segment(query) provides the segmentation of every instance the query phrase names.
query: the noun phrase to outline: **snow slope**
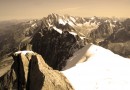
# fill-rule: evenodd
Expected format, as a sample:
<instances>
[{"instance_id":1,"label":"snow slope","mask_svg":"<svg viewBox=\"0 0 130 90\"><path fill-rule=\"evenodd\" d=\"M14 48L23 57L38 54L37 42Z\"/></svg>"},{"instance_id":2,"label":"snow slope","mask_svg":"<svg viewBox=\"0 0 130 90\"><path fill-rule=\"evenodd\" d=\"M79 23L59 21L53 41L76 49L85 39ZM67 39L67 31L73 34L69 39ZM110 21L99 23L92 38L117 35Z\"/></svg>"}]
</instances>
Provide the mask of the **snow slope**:
<instances>
[{"instance_id":1,"label":"snow slope","mask_svg":"<svg viewBox=\"0 0 130 90\"><path fill-rule=\"evenodd\" d=\"M71 83L75 89L76 90L130 90L130 59L124 58L110 51L99 46L93 45L89 45L88 49L87 46L80 51L80 52L81 54L83 54L83 57L86 57L87 60L85 62L81 63L79 63L75 66L62 72L68 79ZM70 58L73 60L75 59ZM81 53L81 52L84 52L84 53ZM76 57L75 55L74 57ZM82 59L81 57L80 59ZM69 64L68 62L67 64Z\"/></svg>"}]
</instances>

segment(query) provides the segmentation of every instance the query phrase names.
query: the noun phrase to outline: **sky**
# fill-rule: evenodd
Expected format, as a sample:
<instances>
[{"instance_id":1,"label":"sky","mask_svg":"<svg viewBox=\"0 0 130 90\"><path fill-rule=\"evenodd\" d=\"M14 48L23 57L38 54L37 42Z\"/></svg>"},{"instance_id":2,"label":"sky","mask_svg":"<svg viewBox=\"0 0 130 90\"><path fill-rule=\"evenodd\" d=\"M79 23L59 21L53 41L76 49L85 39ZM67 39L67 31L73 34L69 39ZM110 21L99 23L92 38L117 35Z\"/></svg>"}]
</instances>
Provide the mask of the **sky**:
<instances>
[{"instance_id":1,"label":"sky","mask_svg":"<svg viewBox=\"0 0 130 90\"><path fill-rule=\"evenodd\" d=\"M0 20L18 19L30 19L34 18L38 19L44 17L45 17L49 14L54 13L62 15L66 14L74 16L90 17L95 16L111 17L115 16L116 17L130 17L130 0L0 0Z\"/></svg>"}]
</instances>

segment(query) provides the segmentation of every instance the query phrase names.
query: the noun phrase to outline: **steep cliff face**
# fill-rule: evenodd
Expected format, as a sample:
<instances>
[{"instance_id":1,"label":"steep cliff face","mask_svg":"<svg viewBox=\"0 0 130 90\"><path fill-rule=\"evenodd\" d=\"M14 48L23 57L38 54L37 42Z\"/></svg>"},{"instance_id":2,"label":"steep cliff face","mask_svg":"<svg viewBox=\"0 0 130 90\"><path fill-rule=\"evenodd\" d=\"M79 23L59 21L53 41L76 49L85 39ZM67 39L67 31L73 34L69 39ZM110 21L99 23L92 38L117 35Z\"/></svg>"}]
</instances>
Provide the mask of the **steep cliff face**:
<instances>
[{"instance_id":1,"label":"steep cliff face","mask_svg":"<svg viewBox=\"0 0 130 90\"><path fill-rule=\"evenodd\" d=\"M85 45L85 40L81 39L77 34L73 32L65 31L58 29L59 31L56 30L56 28L52 28L48 30L47 28L42 28L44 29L39 30L39 33L35 34L31 42L32 48L32 50L42 55L45 59L47 64L54 68L55 69L61 70L65 65L66 63L66 59L67 59L71 56L72 56L74 52L81 48Z\"/></svg>"},{"instance_id":2,"label":"steep cliff face","mask_svg":"<svg viewBox=\"0 0 130 90\"><path fill-rule=\"evenodd\" d=\"M45 62L50 66L55 69L61 70L66 64L66 59L67 59L71 56L72 56L74 52L75 52L81 48L86 44L86 40L84 35L81 34L77 31L69 24L70 22L74 24L74 18L68 16L63 18L63 17L56 14L50 14L52 15L48 15L48 17L44 18L39 21L40 23L34 31L36 31L32 36L23 40L22 41L19 46L19 49L22 50L32 50L40 54L45 58Z\"/></svg>"},{"instance_id":3,"label":"steep cliff face","mask_svg":"<svg viewBox=\"0 0 130 90\"><path fill-rule=\"evenodd\" d=\"M20 51L15 53L14 52L13 59L14 57L14 62L12 66L10 71L9 71L4 75L1 77L0 78L0 89L3 90L13 90L11 89L22 90L24 89L29 90L74 90L67 79L63 74L56 70L54 70L45 63L41 55L38 54L31 51Z\"/></svg>"}]
</instances>

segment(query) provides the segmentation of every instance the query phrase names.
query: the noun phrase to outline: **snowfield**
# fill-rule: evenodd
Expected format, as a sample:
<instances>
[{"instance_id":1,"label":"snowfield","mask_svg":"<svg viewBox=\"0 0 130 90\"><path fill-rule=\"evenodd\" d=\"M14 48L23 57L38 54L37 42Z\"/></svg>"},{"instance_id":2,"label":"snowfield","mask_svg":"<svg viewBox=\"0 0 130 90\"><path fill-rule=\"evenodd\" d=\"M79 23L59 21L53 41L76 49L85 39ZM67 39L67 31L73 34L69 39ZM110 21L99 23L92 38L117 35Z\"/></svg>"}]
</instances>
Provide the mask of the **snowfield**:
<instances>
[{"instance_id":1,"label":"snowfield","mask_svg":"<svg viewBox=\"0 0 130 90\"><path fill-rule=\"evenodd\" d=\"M116 54L115 54L109 50L103 48L99 46L94 45L90 45L83 48L79 51L79 54L74 54L80 56L81 58L80 59L78 62L83 58L86 57L86 60L83 60L86 62L82 62L77 64L71 68L63 71L62 72L68 79L72 85L75 89L76 90L130 90L130 59L125 58L120 56ZM73 59L71 56L71 60L74 61L76 56L73 56ZM83 57L81 57L81 56L82 53ZM70 62L66 63L69 64L69 63Z\"/></svg>"}]
</instances>

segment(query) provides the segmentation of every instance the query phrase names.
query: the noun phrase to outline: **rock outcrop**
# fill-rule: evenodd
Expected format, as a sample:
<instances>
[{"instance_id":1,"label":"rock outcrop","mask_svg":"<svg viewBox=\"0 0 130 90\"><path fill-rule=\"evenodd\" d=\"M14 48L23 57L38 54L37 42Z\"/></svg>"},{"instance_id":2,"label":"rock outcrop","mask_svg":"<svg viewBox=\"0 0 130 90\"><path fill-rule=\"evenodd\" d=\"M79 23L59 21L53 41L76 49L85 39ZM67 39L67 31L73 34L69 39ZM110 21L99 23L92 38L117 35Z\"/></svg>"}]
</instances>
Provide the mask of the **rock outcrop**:
<instances>
[{"instance_id":1,"label":"rock outcrop","mask_svg":"<svg viewBox=\"0 0 130 90\"><path fill-rule=\"evenodd\" d=\"M33 90L73 90L73 88L70 84L66 77L63 74L56 70L54 70L45 63L41 55L38 54L31 51L21 51L14 53L13 57L14 61L13 66L12 64L11 70L9 70L6 74L1 77L0 78L0 90Z\"/></svg>"},{"instance_id":2,"label":"rock outcrop","mask_svg":"<svg viewBox=\"0 0 130 90\"><path fill-rule=\"evenodd\" d=\"M51 29L45 28L41 28L39 31L38 29L39 33L35 34L30 44L32 45L32 50L42 55L45 60L46 63L54 69L61 70L66 64L66 59L67 59L72 56L74 55L72 54L81 48L85 45L85 41L80 38L80 36L73 32L74 34L70 33L72 32L60 30L63 33L59 33L56 29L57 28L49 28Z\"/></svg>"}]
</instances>

